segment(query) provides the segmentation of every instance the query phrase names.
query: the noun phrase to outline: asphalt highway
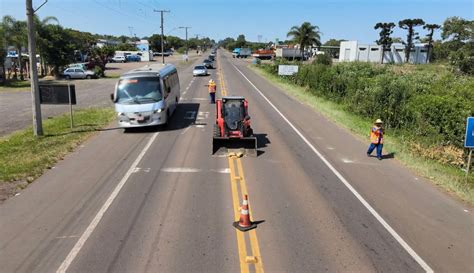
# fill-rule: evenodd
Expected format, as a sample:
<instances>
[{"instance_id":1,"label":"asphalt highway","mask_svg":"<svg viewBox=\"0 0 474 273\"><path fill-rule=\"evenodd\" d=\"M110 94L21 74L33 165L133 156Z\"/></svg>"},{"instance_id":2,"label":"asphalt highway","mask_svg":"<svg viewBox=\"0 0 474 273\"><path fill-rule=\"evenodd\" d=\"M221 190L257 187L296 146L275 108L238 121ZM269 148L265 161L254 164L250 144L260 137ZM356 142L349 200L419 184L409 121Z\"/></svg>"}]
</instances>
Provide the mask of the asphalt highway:
<instances>
[{"instance_id":1,"label":"asphalt highway","mask_svg":"<svg viewBox=\"0 0 474 273\"><path fill-rule=\"evenodd\" d=\"M217 66L208 77L192 77L190 67L180 70L181 94L180 105L168 127L137 130L125 133L113 125L92 138L19 194L0 205L0 272L455 272L471 272L474 267L474 220L471 208L442 192L429 182L415 175L394 159L376 160L365 155L366 144L332 123L303 103L296 101L248 68L248 61L233 59L229 53L219 50ZM245 96L248 100L252 126L258 140L258 154L255 158L211 154L212 131L215 114L215 106L209 103L206 85L210 77L217 82L218 97L225 95ZM236 230L232 225L238 216L243 194L248 194L252 220L258 223L257 228L245 233Z\"/></svg>"}]
</instances>

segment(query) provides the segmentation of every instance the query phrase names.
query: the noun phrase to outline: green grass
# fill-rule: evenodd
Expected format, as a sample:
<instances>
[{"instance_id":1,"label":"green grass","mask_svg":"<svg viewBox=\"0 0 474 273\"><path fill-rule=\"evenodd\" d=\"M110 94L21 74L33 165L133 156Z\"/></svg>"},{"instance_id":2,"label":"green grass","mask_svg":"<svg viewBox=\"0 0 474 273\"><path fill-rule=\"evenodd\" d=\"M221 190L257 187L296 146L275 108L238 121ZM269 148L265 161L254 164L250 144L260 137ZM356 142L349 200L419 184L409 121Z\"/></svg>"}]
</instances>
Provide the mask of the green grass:
<instances>
[{"instance_id":1,"label":"green grass","mask_svg":"<svg viewBox=\"0 0 474 273\"><path fill-rule=\"evenodd\" d=\"M8 80L4 85L0 85L0 92L5 91L29 91L30 89L30 84L29 80L22 81L18 80Z\"/></svg>"},{"instance_id":2,"label":"green grass","mask_svg":"<svg viewBox=\"0 0 474 273\"><path fill-rule=\"evenodd\" d=\"M58 161L73 150L90 136L95 133L97 129L103 128L115 118L114 110L110 108L91 108L82 110L75 111L74 116L75 127L71 132L69 114L62 115L43 121L43 127L45 135L37 138L33 136L32 128L21 130L0 138L0 183L24 180L31 182L42 174L44 170L53 166Z\"/></svg>"},{"instance_id":3,"label":"green grass","mask_svg":"<svg viewBox=\"0 0 474 273\"><path fill-rule=\"evenodd\" d=\"M387 135L384 150L388 153L395 153L397 159L403 164L420 175L428 179L445 190L457 196L461 199L471 204L474 204L474 175L470 174L469 182L465 182L465 172L459 169L430 160L421 157L413 154L408 149L404 139L395 135ZM372 120L365 119L348 112L340 105L317 96L311 93L305 88L288 82L281 78L255 66L251 64L250 68L258 74L264 77L298 100L305 103L337 124L349 130L358 138L364 141L368 141L368 129L372 124Z\"/></svg>"}]
</instances>

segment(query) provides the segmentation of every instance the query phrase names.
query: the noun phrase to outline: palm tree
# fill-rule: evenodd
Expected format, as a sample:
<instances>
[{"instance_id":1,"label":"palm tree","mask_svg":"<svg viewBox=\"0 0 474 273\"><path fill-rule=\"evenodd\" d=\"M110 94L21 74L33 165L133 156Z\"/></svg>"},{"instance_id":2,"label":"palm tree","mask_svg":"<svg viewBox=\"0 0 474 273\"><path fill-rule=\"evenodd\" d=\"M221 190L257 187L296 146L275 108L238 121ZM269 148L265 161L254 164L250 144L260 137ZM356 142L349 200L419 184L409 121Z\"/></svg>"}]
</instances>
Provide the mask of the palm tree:
<instances>
[{"instance_id":1,"label":"palm tree","mask_svg":"<svg viewBox=\"0 0 474 273\"><path fill-rule=\"evenodd\" d=\"M22 47L27 45L27 37L26 33L27 29L27 25L25 21L19 21L12 17L8 15L3 17L2 22L5 34L6 44L12 45L16 48L18 55L18 62L20 74L20 80L24 80L23 73L23 65L22 61L21 52ZM15 78L16 76L16 69L15 71Z\"/></svg>"},{"instance_id":2,"label":"palm tree","mask_svg":"<svg viewBox=\"0 0 474 273\"><path fill-rule=\"evenodd\" d=\"M46 41L40 37L39 33L41 33L47 25L50 25L51 23L55 23L59 25L59 22L57 18L53 16L50 16L44 17L41 21L37 15L34 15L34 21L36 30L37 38L37 51L41 58L40 57L41 71L41 77L45 76L46 65L42 52L43 47L44 49L44 43L46 43L49 41Z\"/></svg>"},{"instance_id":3,"label":"palm tree","mask_svg":"<svg viewBox=\"0 0 474 273\"><path fill-rule=\"evenodd\" d=\"M287 37L291 37L294 42L300 45L302 60L304 57L304 51L306 47L314 45L319 46L321 45L320 37L321 33L318 26L312 25L308 22L304 22L300 27L294 25L287 34Z\"/></svg>"}]
</instances>

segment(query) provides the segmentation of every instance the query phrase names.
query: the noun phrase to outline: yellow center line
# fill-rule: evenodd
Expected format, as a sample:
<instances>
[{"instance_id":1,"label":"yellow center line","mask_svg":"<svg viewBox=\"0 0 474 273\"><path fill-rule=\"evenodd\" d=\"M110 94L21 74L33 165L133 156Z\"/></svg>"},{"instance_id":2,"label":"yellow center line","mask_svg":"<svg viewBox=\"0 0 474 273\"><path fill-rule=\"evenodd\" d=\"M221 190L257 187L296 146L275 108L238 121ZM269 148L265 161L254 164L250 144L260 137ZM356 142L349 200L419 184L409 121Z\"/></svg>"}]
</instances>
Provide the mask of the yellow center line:
<instances>
[{"instance_id":1,"label":"yellow center line","mask_svg":"<svg viewBox=\"0 0 474 273\"><path fill-rule=\"evenodd\" d=\"M260 273L264 273L261 254L257 237L257 233L255 229L246 232L242 232L236 229L236 233L239 257L240 268L242 273L249 273L249 265L252 264L255 266L255 272ZM234 212L234 220L239 222L240 216L240 203L241 197L248 194L243 168L242 163L240 158L236 156L229 156L228 161L230 172L230 178ZM218 64L220 88L222 96L227 96L227 91L224 79L224 75L221 66L220 58L217 59ZM248 235L251 249L251 255L248 256L245 237ZM253 221L251 205L249 204L250 219ZM240 194L238 193L240 188Z\"/></svg>"}]
</instances>

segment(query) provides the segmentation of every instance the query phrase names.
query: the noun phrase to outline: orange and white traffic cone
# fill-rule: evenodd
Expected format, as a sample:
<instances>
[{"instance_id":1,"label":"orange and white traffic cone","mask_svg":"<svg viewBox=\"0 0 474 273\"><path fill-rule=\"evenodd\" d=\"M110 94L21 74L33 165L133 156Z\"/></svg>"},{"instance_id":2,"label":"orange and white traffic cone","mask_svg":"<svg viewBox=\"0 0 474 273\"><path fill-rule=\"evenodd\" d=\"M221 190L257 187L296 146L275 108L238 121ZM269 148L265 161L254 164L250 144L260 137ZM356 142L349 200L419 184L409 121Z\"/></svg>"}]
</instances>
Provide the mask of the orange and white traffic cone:
<instances>
[{"instance_id":1,"label":"orange and white traffic cone","mask_svg":"<svg viewBox=\"0 0 474 273\"><path fill-rule=\"evenodd\" d=\"M240 220L236 222L233 223L233 226L243 232L250 230L257 227L257 225L256 224L251 222L249 213L248 200L248 196L244 195L243 203L242 204L240 216Z\"/></svg>"}]
</instances>

